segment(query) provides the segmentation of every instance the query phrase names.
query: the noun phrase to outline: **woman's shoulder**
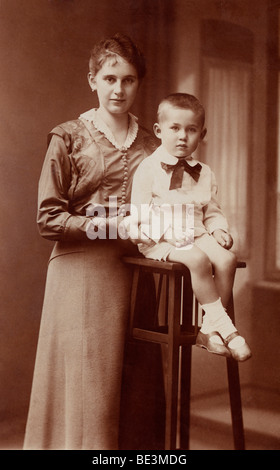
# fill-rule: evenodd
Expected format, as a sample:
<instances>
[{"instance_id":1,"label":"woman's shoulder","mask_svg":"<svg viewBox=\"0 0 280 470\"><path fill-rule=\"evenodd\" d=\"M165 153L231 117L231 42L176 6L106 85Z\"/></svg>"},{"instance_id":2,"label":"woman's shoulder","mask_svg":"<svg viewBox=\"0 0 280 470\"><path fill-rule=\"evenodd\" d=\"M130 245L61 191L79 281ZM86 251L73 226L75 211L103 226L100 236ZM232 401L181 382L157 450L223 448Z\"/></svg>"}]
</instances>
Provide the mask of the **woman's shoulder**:
<instances>
[{"instance_id":1,"label":"woman's shoulder","mask_svg":"<svg viewBox=\"0 0 280 470\"><path fill-rule=\"evenodd\" d=\"M150 139L153 141L155 141L157 140L154 134L148 129L142 125L140 124L138 124L139 129L138 132L143 138Z\"/></svg>"},{"instance_id":2,"label":"woman's shoulder","mask_svg":"<svg viewBox=\"0 0 280 470\"><path fill-rule=\"evenodd\" d=\"M84 126L81 120L77 119L73 120L70 120L60 124L56 125L49 133L51 135L55 134L60 136L62 137L66 134L71 135L80 131Z\"/></svg>"},{"instance_id":3,"label":"woman's shoulder","mask_svg":"<svg viewBox=\"0 0 280 470\"><path fill-rule=\"evenodd\" d=\"M142 140L144 147L147 152L148 156L149 155L156 150L159 145L159 141L158 140L152 132L143 126L139 124L138 137Z\"/></svg>"},{"instance_id":4,"label":"woman's shoulder","mask_svg":"<svg viewBox=\"0 0 280 470\"><path fill-rule=\"evenodd\" d=\"M57 136L63 139L67 147L71 147L73 142L78 138L82 138L86 131L85 127L83 123L79 118L74 120L70 120L57 125L48 133L48 145L53 136Z\"/></svg>"}]
</instances>

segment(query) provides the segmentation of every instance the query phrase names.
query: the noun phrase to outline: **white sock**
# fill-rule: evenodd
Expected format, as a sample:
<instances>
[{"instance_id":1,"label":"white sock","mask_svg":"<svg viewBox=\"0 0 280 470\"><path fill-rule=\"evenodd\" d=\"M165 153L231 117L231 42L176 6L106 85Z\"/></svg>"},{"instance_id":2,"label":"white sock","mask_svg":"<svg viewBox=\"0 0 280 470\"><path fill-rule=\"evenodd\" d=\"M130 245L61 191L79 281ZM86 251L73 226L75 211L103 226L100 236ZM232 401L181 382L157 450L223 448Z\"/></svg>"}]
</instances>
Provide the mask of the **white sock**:
<instances>
[{"instance_id":1,"label":"white sock","mask_svg":"<svg viewBox=\"0 0 280 470\"><path fill-rule=\"evenodd\" d=\"M204 314L202 319L201 332L205 334L211 333L213 331L211 322L209 316L210 315Z\"/></svg>"},{"instance_id":2,"label":"white sock","mask_svg":"<svg viewBox=\"0 0 280 470\"><path fill-rule=\"evenodd\" d=\"M204 314L202 321L202 324L200 330L203 334L208 334L214 331L210 320L208 316ZM210 341L217 343L222 345L224 343L219 335L214 335L210 337Z\"/></svg>"},{"instance_id":3,"label":"white sock","mask_svg":"<svg viewBox=\"0 0 280 470\"><path fill-rule=\"evenodd\" d=\"M236 331L236 329L230 318L227 314L223 306L220 298L213 303L205 304L201 306L205 313L201 329L202 333L206 333L206 334L211 332L216 331L224 338L225 338L232 333Z\"/></svg>"}]
</instances>

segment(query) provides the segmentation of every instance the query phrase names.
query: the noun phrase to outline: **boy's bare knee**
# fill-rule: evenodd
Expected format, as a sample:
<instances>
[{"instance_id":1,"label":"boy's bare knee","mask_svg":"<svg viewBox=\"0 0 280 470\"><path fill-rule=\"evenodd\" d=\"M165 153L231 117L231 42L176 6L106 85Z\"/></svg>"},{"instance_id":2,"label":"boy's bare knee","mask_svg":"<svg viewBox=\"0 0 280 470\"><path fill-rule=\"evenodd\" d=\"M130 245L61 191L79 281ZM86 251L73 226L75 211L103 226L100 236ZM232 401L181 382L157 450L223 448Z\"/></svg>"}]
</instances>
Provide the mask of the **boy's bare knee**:
<instances>
[{"instance_id":1,"label":"boy's bare knee","mask_svg":"<svg viewBox=\"0 0 280 470\"><path fill-rule=\"evenodd\" d=\"M233 269L236 269L237 265L237 257L235 253L230 251L227 251L227 262L229 267Z\"/></svg>"},{"instance_id":2,"label":"boy's bare knee","mask_svg":"<svg viewBox=\"0 0 280 470\"><path fill-rule=\"evenodd\" d=\"M233 272L236 270L237 264L237 258L235 253L230 251L225 251L223 255L218 261L216 266L214 267L217 269L224 272Z\"/></svg>"},{"instance_id":3,"label":"boy's bare knee","mask_svg":"<svg viewBox=\"0 0 280 470\"><path fill-rule=\"evenodd\" d=\"M212 272L212 266L211 262L209 258L204 252L200 250L196 250L192 258L192 269L198 271L203 271Z\"/></svg>"}]
</instances>

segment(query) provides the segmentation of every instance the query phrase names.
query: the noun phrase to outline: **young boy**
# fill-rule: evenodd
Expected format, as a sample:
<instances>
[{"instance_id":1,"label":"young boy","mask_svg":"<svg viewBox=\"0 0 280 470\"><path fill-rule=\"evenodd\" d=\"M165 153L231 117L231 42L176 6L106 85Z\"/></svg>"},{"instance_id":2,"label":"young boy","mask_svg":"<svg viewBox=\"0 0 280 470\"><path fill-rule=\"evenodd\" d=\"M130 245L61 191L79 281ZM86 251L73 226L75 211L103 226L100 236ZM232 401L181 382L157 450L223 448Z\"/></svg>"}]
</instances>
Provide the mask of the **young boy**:
<instances>
[{"instance_id":1,"label":"young boy","mask_svg":"<svg viewBox=\"0 0 280 470\"><path fill-rule=\"evenodd\" d=\"M191 156L205 136L207 131L204 126L205 116L204 108L194 96L182 93L175 93L163 99L158 108L158 121L154 126L155 135L162 141L160 147L139 165L134 176L131 202L133 207L137 207L140 213L143 207L149 207L150 213L163 214L167 207L193 205L194 226L193 243L190 243L190 233L183 218L181 230L174 226L174 217L172 231L163 229L157 237L152 237L153 227L147 230L148 224L147 210L143 211L140 220L140 232L143 238L148 238L148 242L138 244L139 250L148 258L184 263L190 269L193 291L205 313L200 331L197 337L197 346L205 348L211 352L233 358L240 362L251 358L251 351L244 338L240 336L225 310L232 291L236 267L236 258L234 253L229 250L234 242L228 231L228 225L217 200L217 187L213 173L207 164L196 162Z\"/></svg>"}]
</instances>

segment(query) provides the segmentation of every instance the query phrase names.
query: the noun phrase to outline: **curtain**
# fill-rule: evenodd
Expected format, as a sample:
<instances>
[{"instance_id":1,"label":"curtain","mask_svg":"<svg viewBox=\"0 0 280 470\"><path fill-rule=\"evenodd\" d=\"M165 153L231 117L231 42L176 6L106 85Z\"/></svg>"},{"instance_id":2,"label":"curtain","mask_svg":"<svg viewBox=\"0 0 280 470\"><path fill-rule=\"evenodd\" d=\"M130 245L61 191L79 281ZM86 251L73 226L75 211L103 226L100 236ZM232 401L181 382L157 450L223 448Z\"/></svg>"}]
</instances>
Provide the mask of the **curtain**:
<instances>
[{"instance_id":1,"label":"curtain","mask_svg":"<svg viewBox=\"0 0 280 470\"><path fill-rule=\"evenodd\" d=\"M230 225L231 233L234 239L234 251L241 257L245 258L249 256L248 235L248 218L250 217L248 203L248 177L249 143L250 131L249 127L250 105L251 70L249 65L241 62L232 62L219 59L215 60L207 58L204 62L203 86L203 100L206 110L206 126L208 131L203 149L203 159L214 171L218 184L218 192L219 200Z\"/></svg>"}]
</instances>

